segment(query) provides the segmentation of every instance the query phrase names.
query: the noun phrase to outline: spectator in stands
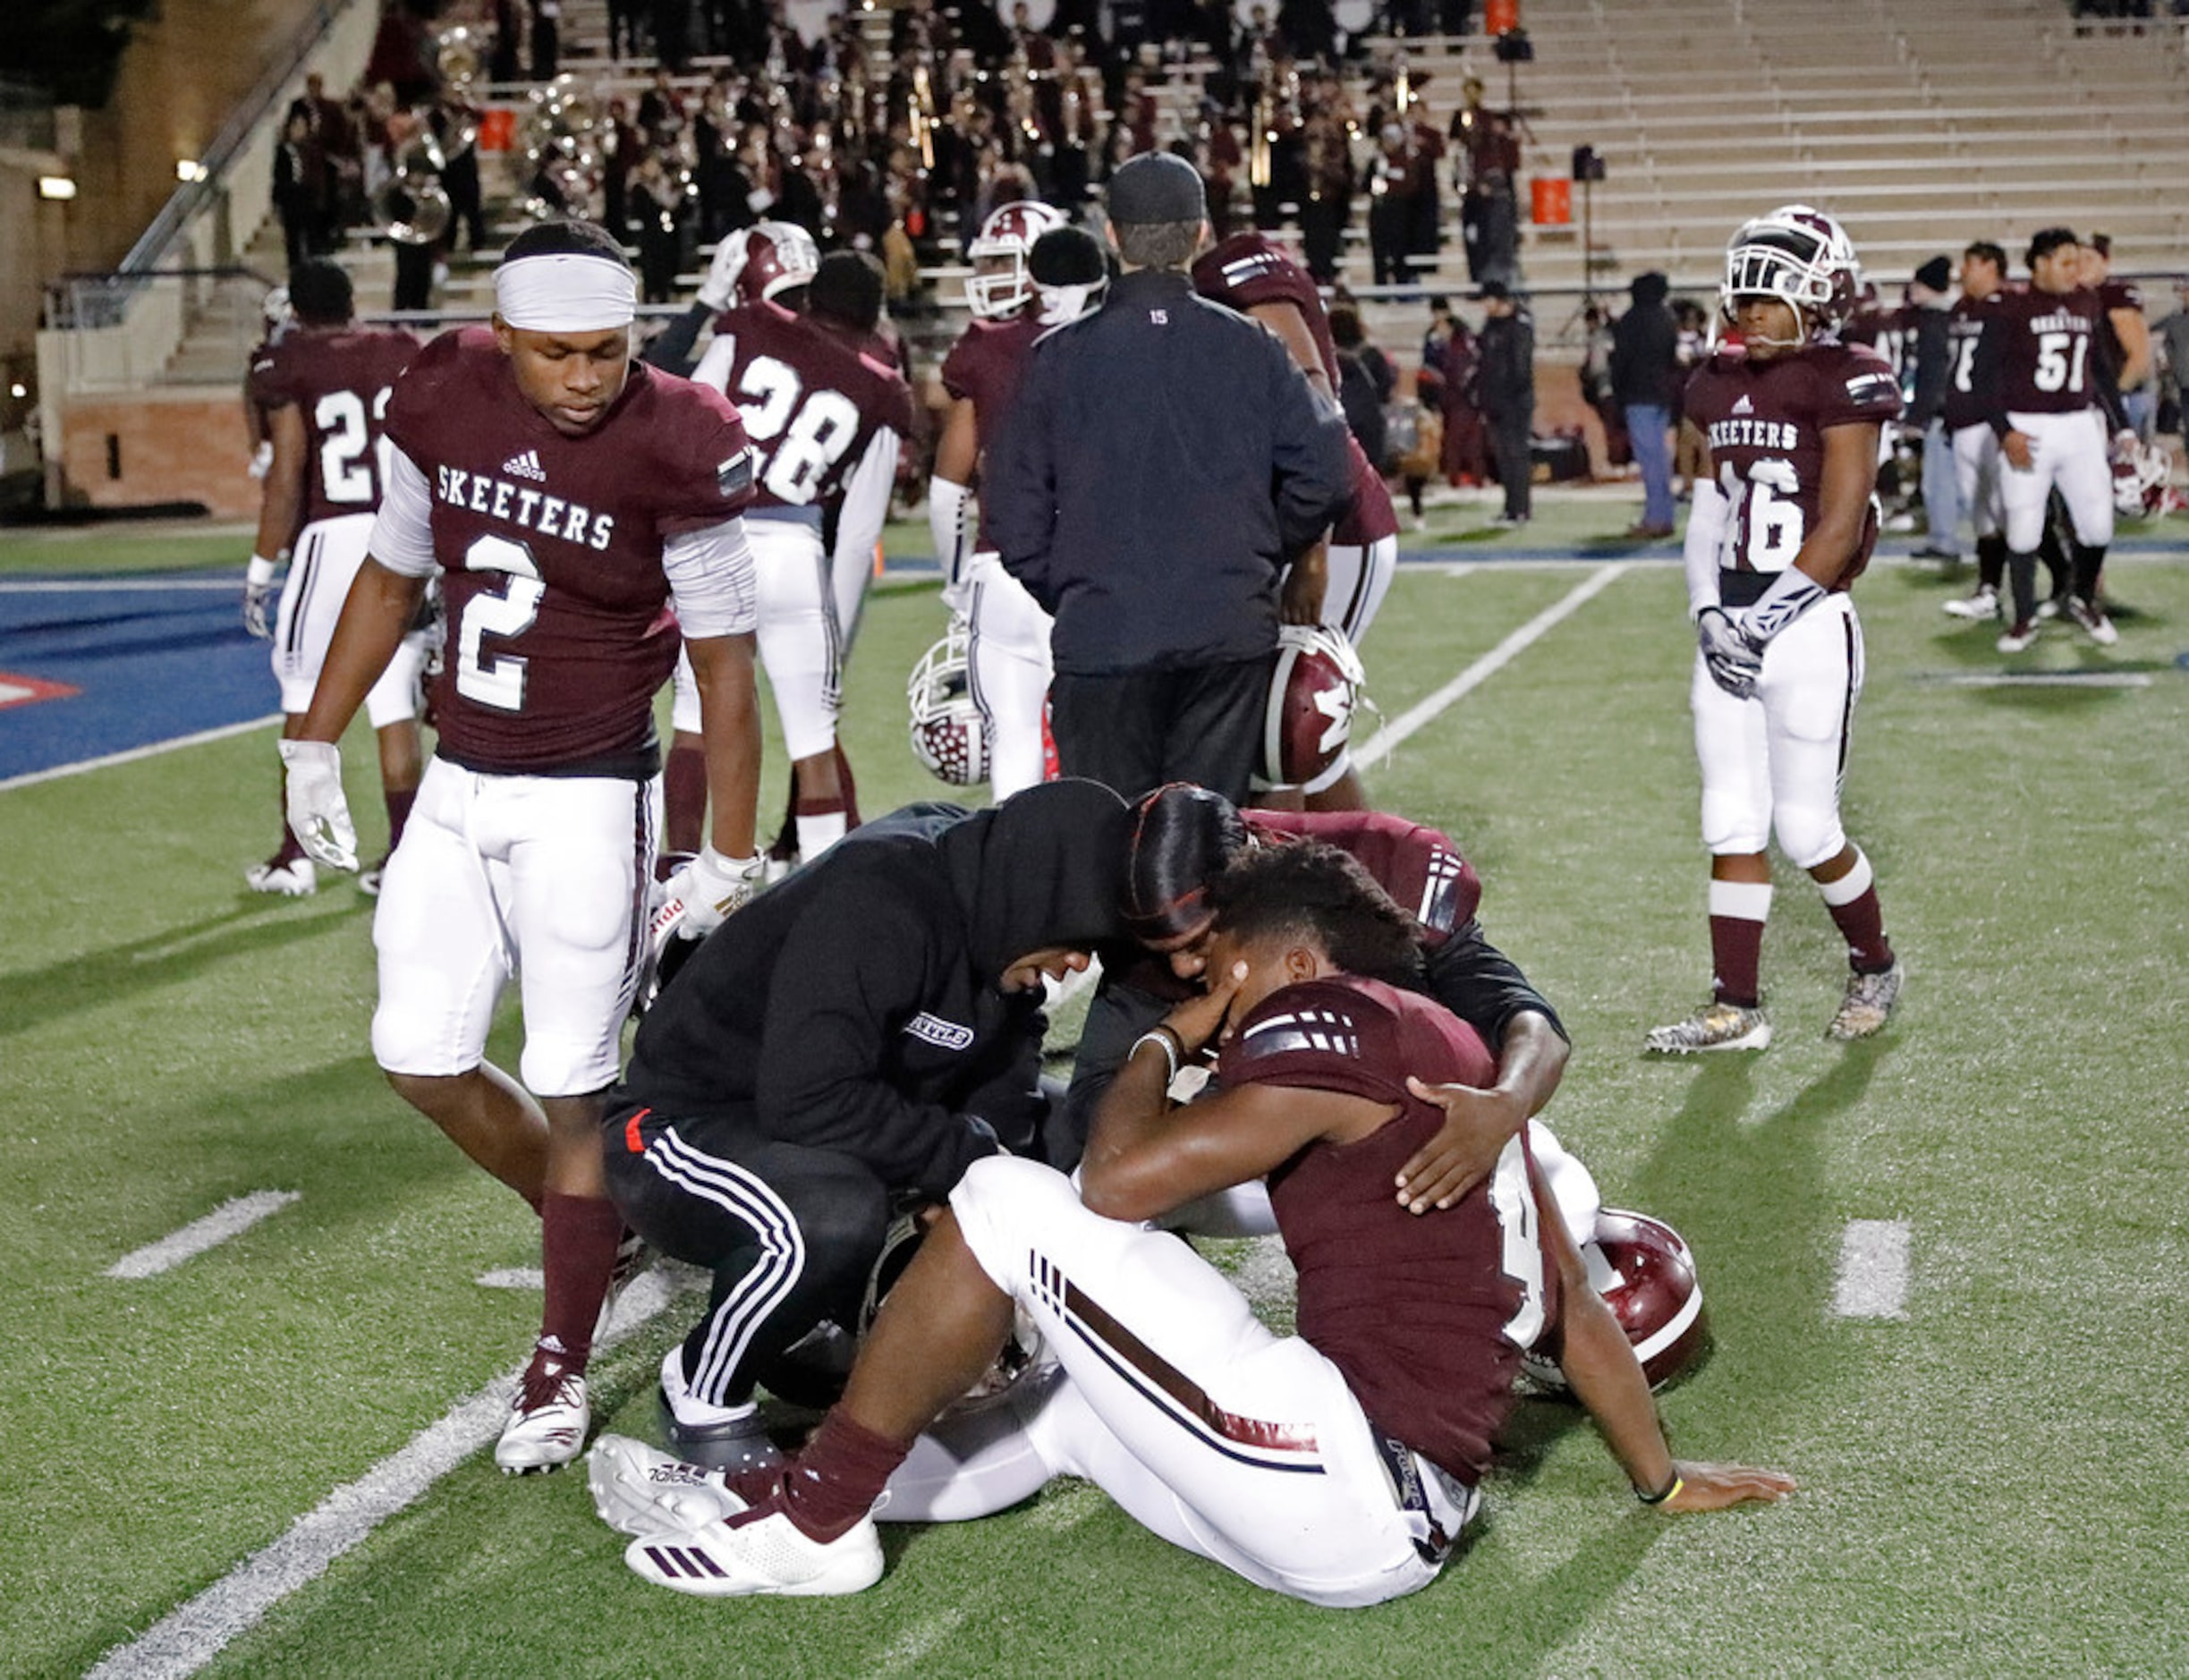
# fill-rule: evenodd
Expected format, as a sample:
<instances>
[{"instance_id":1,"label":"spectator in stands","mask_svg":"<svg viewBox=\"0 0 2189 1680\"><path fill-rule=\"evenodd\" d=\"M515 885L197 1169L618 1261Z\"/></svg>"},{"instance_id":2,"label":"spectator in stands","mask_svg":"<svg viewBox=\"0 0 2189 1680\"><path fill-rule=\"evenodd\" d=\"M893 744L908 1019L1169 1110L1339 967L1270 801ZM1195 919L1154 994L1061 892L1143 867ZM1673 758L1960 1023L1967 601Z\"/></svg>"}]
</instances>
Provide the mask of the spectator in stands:
<instances>
[{"instance_id":1,"label":"spectator in stands","mask_svg":"<svg viewBox=\"0 0 2189 1680\"><path fill-rule=\"evenodd\" d=\"M1671 305L1678 330L1679 362L1684 377L1708 361L1710 354L1709 317L1701 306L1692 299L1677 299ZM1682 426L1676 442L1674 462L1674 489L1676 499L1687 496L1703 453L1703 440L1692 428Z\"/></svg>"},{"instance_id":2,"label":"spectator in stands","mask_svg":"<svg viewBox=\"0 0 2189 1680\"><path fill-rule=\"evenodd\" d=\"M1472 487L1486 483L1489 476L1487 437L1478 390L1480 359L1478 340L1464 321L1455 316L1444 354L1441 416L1443 436L1441 458L1443 470L1451 485Z\"/></svg>"},{"instance_id":3,"label":"spectator in stands","mask_svg":"<svg viewBox=\"0 0 2189 1680\"><path fill-rule=\"evenodd\" d=\"M1431 318L1421 341L1415 385L1416 398L1426 409L1441 410L1445 379L1445 364L1450 343L1458 326L1447 295L1432 293L1427 301Z\"/></svg>"},{"instance_id":4,"label":"spectator in stands","mask_svg":"<svg viewBox=\"0 0 2189 1680\"><path fill-rule=\"evenodd\" d=\"M1368 339L1359 310L1348 304L1331 307L1328 320L1339 369L1338 396L1349 427L1369 461L1379 473L1390 470L1386 410L1396 390L1396 374L1386 354Z\"/></svg>"},{"instance_id":5,"label":"spectator in stands","mask_svg":"<svg viewBox=\"0 0 2189 1680\"><path fill-rule=\"evenodd\" d=\"M534 81L551 81L558 72L560 0L530 0L530 72Z\"/></svg>"},{"instance_id":6,"label":"spectator in stands","mask_svg":"<svg viewBox=\"0 0 2189 1680\"><path fill-rule=\"evenodd\" d=\"M1319 284L1333 284L1337 279L1345 229L1350 219L1355 186L1355 174L1343 123L1332 111L1319 108L1308 116L1304 124L1302 168L1305 195L1299 210L1305 267Z\"/></svg>"},{"instance_id":7,"label":"spectator in stands","mask_svg":"<svg viewBox=\"0 0 2189 1680\"><path fill-rule=\"evenodd\" d=\"M1479 392L1492 455L1505 499L1502 512L1493 522L1507 530L1524 525L1531 515L1532 422L1534 405L1534 338L1531 317L1506 284L1494 281L1484 284L1478 295L1486 307L1486 318L1480 340Z\"/></svg>"},{"instance_id":8,"label":"spectator in stands","mask_svg":"<svg viewBox=\"0 0 2189 1680\"><path fill-rule=\"evenodd\" d=\"M1591 301L1584 306L1582 316L1584 339L1580 377L1582 397L1597 416L1605 436L1605 467L1624 468L1633 458L1623 411L1614 397L1609 369L1614 344L1611 324L1603 307Z\"/></svg>"},{"instance_id":9,"label":"spectator in stands","mask_svg":"<svg viewBox=\"0 0 2189 1680\"><path fill-rule=\"evenodd\" d=\"M1904 422L1906 435L1920 440L1922 448L1921 490L1927 530L1925 543L1913 551L1914 556L1957 564L1960 510L1952 441L1942 417L1954 359L1950 338L1952 267L1950 258L1939 254L1919 267L1909 289L1904 350L1913 370L1913 394Z\"/></svg>"},{"instance_id":10,"label":"spectator in stands","mask_svg":"<svg viewBox=\"0 0 2189 1680\"><path fill-rule=\"evenodd\" d=\"M324 175L315 173L310 153L312 145L309 116L300 109L292 108L284 120L282 138L275 152L272 201L282 226L287 267L292 272L316 253L325 218L321 184Z\"/></svg>"},{"instance_id":11,"label":"spectator in stands","mask_svg":"<svg viewBox=\"0 0 2189 1680\"><path fill-rule=\"evenodd\" d=\"M1517 280L1518 259L1517 212L1510 178L1502 169L1491 168L1475 176L1470 182L1461 206L1462 233L1471 277L1479 286L1495 284L1509 287Z\"/></svg>"},{"instance_id":12,"label":"spectator in stands","mask_svg":"<svg viewBox=\"0 0 2189 1680\"><path fill-rule=\"evenodd\" d=\"M1676 528L1672 481L1671 431L1684 376L1680 365L1678 323L1667 305L1668 278L1659 271L1649 271L1630 280L1630 306L1613 327L1608 373L1610 390L1643 484L1644 505L1642 519L1626 531L1630 538L1652 541L1672 536Z\"/></svg>"},{"instance_id":13,"label":"spectator in stands","mask_svg":"<svg viewBox=\"0 0 2189 1680\"><path fill-rule=\"evenodd\" d=\"M1384 123L1379 130L1379 152L1371 180L1369 225L1373 276L1376 284L1404 284L1413 278L1410 260L1416 225L1416 201L1425 188L1424 173L1430 165L1416 150L1413 127L1394 118Z\"/></svg>"},{"instance_id":14,"label":"spectator in stands","mask_svg":"<svg viewBox=\"0 0 2189 1680\"><path fill-rule=\"evenodd\" d=\"M668 171L660 150L649 148L641 157L630 182L630 206L634 225L644 301L655 304L671 302L682 255L686 213L684 188Z\"/></svg>"}]
</instances>

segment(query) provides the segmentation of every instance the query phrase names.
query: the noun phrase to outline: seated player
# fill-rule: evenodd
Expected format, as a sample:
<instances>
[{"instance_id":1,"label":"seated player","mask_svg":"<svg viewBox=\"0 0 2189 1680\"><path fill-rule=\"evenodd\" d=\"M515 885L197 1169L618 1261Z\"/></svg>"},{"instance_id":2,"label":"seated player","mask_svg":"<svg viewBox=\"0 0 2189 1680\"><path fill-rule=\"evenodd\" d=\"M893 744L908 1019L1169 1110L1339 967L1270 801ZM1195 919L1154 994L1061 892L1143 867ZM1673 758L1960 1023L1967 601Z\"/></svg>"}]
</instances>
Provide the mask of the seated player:
<instances>
[{"instance_id":1,"label":"seated player","mask_svg":"<svg viewBox=\"0 0 2189 1680\"><path fill-rule=\"evenodd\" d=\"M668 1440L685 1456L728 1465L775 1456L753 1396L756 1382L778 1387L776 1359L825 1323L854 1325L898 1200L940 1201L972 1162L997 1150L1031 1150L1040 1116L1039 1056L1045 1027L1043 979L1085 968L1094 946L1115 936L1126 838L1127 810L1112 792L1091 782L1042 784L980 814L941 804L912 808L865 826L729 919L691 954L642 1020L623 1082L610 1095L604 1124L608 1187L625 1219L661 1252L713 1273L710 1304L660 1370Z\"/></svg>"},{"instance_id":2,"label":"seated player","mask_svg":"<svg viewBox=\"0 0 2189 1680\"><path fill-rule=\"evenodd\" d=\"M1417 1213L1448 1205L1490 1167L1506 1143L1556 1092L1571 1048L1556 1011L1513 962L1489 941L1476 916L1481 883L1453 840L1435 830L1388 813L1239 810L1219 794L1186 784L1172 784L1149 795L1136 807L1125 924L1141 948L1104 953L1104 975L1082 1030L1059 1136L1073 1147L1058 1166L1073 1166L1101 1095L1137 1038L1194 988L1204 971L1211 921L1207 886L1225 865L1250 848L1280 846L1301 837L1332 844L1353 856L1393 900L1410 910L1425 960L1419 987L1469 1023L1497 1058L1494 1082L1465 1097L1453 1097L1451 1124L1402 1168L1397 1193Z\"/></svg>"},{"instance_id":3,"label":"seated player","mask_svg":"<svg viewBox=\"0 0 2189 1680\"><path fill-rule=\"evenodd\" d=\"M604 1441L591 1465L597 1508L634 1540L625 1562L645 1579L700 1596L844 1594L874 1583L885 1563L874 1522L958 1520L1006 1508L1060 1473L1090 1478L1159 1536L1271 1590L1333 1608L1377 1603L1427 1586L1473 1514L1523 1352L1548 1348L1644 1504L1683 1512L1781 1498L1794 1482L1769 1471L1674 1461L1627 1336L1594 1293L1523 1136L1509 1140L1490 1178L1436 1218L1413 1218L1389 1196L1391 1172L1438 1127L1438 1111L1408 1093L1407 1069L1476 1083L1489 1076L1489 1056L1473 1031L1430 1000L1402 988L1420 960L1408 918L1343 853L1308 844L1249 855L1216 884L1209 964L1220 980L1142 1038L1103 1101L1078 1193L1054 1168L1002 1157L974 1163L882 1309L840 1402L797 1457L774 1473L706 1478L678 1471L632 1442ZM1298 1275L1298 1335L1272 1334L1229 1281L1175 1238L1141 1225L1195 1197L1264 1174ZM1031 1317L1057 1362L922 1437L996 1359L1020 1313ZM1220 1092L1180 1109L1165 1094L1181 1058L1221 1041Z\"/></svg>"}]
</instances>

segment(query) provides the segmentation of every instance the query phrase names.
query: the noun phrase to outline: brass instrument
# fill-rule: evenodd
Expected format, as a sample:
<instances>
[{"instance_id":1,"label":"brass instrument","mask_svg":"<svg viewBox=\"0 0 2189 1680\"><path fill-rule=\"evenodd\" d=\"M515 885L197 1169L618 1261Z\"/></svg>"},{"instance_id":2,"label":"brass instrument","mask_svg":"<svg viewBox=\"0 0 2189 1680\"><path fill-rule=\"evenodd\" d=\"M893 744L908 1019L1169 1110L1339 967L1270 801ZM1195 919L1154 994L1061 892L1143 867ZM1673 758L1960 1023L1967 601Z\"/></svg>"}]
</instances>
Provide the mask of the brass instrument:
<instances>
[{"instance_id":1,"label":"brass instrument","mask_svg":"<svg viewBox=\"0 0 2189 1680\"><path fill-rule=\"evenodd\" d=\"M453 205L439 178L447 167L445 157L424 112L411 113L415 132L395 153L394 172L375 190L369 201L372 220L384 234L396 242L420 246L434 244L446 233L453 219Z\"/></svg>"},{"instance_id":2,"label":"brass instrument","mask_svg":"<svg viewBox=\"0 0 2189 1680\"><path fill-rule=\"evenodd\" d=\"M438 31L434 38L434 65L444 86L460 94L479 76L484 60L478 37L469 26L459 25Z\"/></svg>"},{"instance_id":3,"label":"brass instrument","mask_svg":"<svg viewBox=\"0 0 2189 1680\"><path fill-rule=\"evenodd\" d=\"M612 127L606 123L599 100L568 72L531 91L530 107L521 126L521 140L533 187L520 201L521 212L535 221L565 214L589 217L598 214L597 195L602 183L605 157L614 145ZM536 188L543 178L562 202L558 205Z\"/></svg>"},{"instance_id":4,"label":"brass instrument","mask_svg":"<svg viewBox=\"0 0 2189 1680\"><path fill-rule=\"evenodd\" d=\"M1268 188L1273 183L1273 150L1276 139L1274 95L1266 80L1257 89L1251 110L1248 174L1250 185L1255 188Z\"/></svg>"},{"instance_id":5,"label":"brass instrument","mask_svg":"<svg viewBox=\"0 0 2189 1680\"><path fill-rule=\"evenodd\" d=\"M924 168L931 171L935 165L934 134L937 123L935 98L927 64L923 62L916 65L913 72L911 123L912 133Z\"/></svg>"}]
</instances>

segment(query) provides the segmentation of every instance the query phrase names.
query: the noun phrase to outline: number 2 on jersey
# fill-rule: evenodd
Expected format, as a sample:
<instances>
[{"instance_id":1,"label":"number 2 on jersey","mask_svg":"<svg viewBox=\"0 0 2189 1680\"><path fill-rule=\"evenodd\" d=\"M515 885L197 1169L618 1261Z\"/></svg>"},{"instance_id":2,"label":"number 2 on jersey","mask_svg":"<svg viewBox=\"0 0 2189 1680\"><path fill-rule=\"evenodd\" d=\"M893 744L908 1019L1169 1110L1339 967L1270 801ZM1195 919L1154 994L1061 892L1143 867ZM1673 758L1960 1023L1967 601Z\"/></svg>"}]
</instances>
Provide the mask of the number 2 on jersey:
<instances>
[{"instance_id":1,"label":"number 2 on jersey","mask_svg":"<svg viewBox=\"0 0 2189 1680\"><path fill-rule=\"evenodd\" d=\"M471 597L461 609L460 623L451 625L457 645L456 683L459 693L476 702L505 712L521 712L524 703L528 660L512 654L488 658L481 650L485 636L506 639L519 636L534 622L547 588L525 544L491 534L476 539L464 554L466 570L504 573L506 580L499 593L484 590Z\"/></svg>"},{"instance_id":2,"label":"number 2 on jersey","mask_svg":"<svg viewBox=\"0 0 2189 1680\"><path fill-rule=\"evenodd\" d=\"M379 438L376 463L369 464L365 459L371 438L364 400L359 392L344 389L324 394L314 409L314 423L322 436L318 462L327 500L336 505L371 504L377 500L374 464L378 466L380 482L386 482L388 443L385 437ZM375 421L384 420L393 387L383 386L372 399L371 416Z\"/></svg>"},{"instance_id":3,"label":"number 2 on jersey","mask_svg":"<svg viewBox=\"0 0 2189 1680\"><path fill-rule=\"evenodd\" d=\"M768 461L759 480L780 502L801 506L810 502L829 468L847 452L858 431L859 410L850 399L832 388L805 390L796 369L776 358L759 355L746 369L732 398L738 405L749 437Z\"/></svg>"}]
</instances>

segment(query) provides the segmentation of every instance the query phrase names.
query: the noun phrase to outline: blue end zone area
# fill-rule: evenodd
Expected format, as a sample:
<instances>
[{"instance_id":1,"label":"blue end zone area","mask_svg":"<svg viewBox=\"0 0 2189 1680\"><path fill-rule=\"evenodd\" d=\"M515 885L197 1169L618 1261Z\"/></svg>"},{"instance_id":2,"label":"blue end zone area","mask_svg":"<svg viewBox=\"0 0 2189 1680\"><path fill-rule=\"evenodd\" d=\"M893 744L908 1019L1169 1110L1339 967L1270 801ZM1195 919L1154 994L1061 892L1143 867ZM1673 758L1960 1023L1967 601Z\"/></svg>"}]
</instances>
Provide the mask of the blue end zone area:
<instances>
[{"instance_id":1,"label":"blue end zone area","mask_svg":"<svg viewBox=\"0 0 2189 1680\"><path fill-rule=\"evenodd\" d=\"M0 707L0 781L264 717L280 709L267 643L251 639L241 623L241 587L233 575L0 581L0 689L12 677L73 688L78 692Z\"/></svg>"}]
</instances>

